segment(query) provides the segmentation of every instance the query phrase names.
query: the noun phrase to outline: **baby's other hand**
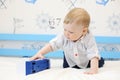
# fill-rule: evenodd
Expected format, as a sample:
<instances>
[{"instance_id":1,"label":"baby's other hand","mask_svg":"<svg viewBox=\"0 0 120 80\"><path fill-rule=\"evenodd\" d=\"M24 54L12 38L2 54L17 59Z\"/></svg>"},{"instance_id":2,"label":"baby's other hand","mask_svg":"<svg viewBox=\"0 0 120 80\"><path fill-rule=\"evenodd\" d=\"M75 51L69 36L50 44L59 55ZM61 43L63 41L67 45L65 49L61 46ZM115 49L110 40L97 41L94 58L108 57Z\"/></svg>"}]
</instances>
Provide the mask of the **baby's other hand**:
<instances>
[{"instance_id":1,"label":"baby's other hand","mask_svg":"<svg viewBox=\"0 0 120 80\"><path fill-rule=\"evenodd\" d=\"M83 73L86 74L91 74L89 75L93 74L97 74L99 72L96 70L90 70Z\"/></svg>"}]
</instances>

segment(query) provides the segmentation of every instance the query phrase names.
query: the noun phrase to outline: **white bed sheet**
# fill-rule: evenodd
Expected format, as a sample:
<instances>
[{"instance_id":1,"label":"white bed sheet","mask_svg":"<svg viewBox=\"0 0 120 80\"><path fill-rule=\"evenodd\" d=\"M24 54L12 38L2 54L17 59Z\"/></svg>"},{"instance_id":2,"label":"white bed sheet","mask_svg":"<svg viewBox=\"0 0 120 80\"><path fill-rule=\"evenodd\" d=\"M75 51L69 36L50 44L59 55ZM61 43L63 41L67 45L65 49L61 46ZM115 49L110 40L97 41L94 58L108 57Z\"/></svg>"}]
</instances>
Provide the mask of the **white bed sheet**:
<instances>
[{"instance_id":1,"label":"white bed sheet","mask_svg":"<svg viewBox=\"0 0 120 80\"><path fill-rule=\"evenodd\" d=\"M25 73L25 71L23 67L23 64L21 67L22 62L26 60L26 58L10 57L0 57L0 80L120 80L120 61L105 61L105 63L104 67L99 69L99 73L94 75L87 75L82 73L87 69L79 69L69 68L63 69L62 66L62 59L50 59L51 64L51 68L47 70L42 71L37 73L26 76L24 73Z\"/></svg>"}]
</instances>

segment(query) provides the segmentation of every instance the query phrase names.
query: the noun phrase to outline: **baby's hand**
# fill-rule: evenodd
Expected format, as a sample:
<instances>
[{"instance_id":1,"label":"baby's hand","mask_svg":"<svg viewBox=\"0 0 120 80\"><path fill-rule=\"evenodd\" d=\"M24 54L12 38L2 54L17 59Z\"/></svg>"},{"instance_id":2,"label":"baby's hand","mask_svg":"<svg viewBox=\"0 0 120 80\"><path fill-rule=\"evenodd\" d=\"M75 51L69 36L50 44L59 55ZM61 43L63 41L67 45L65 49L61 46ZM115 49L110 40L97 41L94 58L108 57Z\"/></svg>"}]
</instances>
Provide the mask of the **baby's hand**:
<instances>
[{"instance_id":1,"label":"baby's hand","mask_svg":"<svg viewBox=\"0 0 120 80\"><path fill-rule=\"evenodd\" d=\"M84 74L97 74L98 72L98 70L91 70L84 72Z\"/></svg>"},{"instance_id":2,"label":"baby's hand","mask_svg":"<svg viewBox=\"0 0 120 80\"><path fill-rule=\"evenodd\" d=\"M30 58L30 60L35 60L41 58L39 59L43 59L45 57L43 55L39 54L40 55L36 55Z\"/></svg>"}]
</instances>

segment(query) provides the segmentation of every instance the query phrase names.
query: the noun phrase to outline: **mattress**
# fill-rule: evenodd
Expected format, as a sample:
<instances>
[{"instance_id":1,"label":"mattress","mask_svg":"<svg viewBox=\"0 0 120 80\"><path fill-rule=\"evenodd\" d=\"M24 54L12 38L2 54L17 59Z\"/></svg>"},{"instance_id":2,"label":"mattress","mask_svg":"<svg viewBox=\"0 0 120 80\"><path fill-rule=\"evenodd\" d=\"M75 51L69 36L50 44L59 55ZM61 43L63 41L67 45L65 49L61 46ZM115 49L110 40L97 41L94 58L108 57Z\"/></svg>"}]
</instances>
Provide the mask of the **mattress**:
<instances>
[{"instance_id":1,"label":"mattress","mask_svg":"<svg viewBox=\"0 0 120 80\"><path fill-rule=\"evenodd\" d=\"M23 63L30 58L13 57L0 57L0 80L119 80L120 78L120 60L112 61L108 60L110 61L105 61L105 63L104 67L103 67L99 69L99 73L97 74L92 75L88 75L83 73L85 71L89 69L81 69L67 68L63 69L62 67L62 63L63 63L62 59L50 59L50 69L49 69L42 71L32 74L26 76L25 73L25 68Z\"/></svg>"}]
</instances>

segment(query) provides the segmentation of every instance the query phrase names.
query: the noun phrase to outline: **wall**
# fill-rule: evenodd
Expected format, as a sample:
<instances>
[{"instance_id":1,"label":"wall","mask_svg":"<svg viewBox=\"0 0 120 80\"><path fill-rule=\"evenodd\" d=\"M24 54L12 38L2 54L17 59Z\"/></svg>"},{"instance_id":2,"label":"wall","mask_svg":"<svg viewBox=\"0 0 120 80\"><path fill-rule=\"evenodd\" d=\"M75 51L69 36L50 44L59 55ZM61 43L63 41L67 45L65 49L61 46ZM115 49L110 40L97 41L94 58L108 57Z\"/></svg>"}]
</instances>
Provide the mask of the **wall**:
<instances>
[{"instance_id":1,"label":"wall","mask_svg":"<svg viewBox=\"0 0 120 80\"><path fill-rule=\"evenodd\" d=\"M62 30L63 24L62 24L64 17L69 10L75 7L80 7L84 8L90 13L91 19L90 30L95 34L93 35L102 36L120 36L120 0L0 0L0 33L20 34L59 34Z\"/></svg>"}]
</instances>

